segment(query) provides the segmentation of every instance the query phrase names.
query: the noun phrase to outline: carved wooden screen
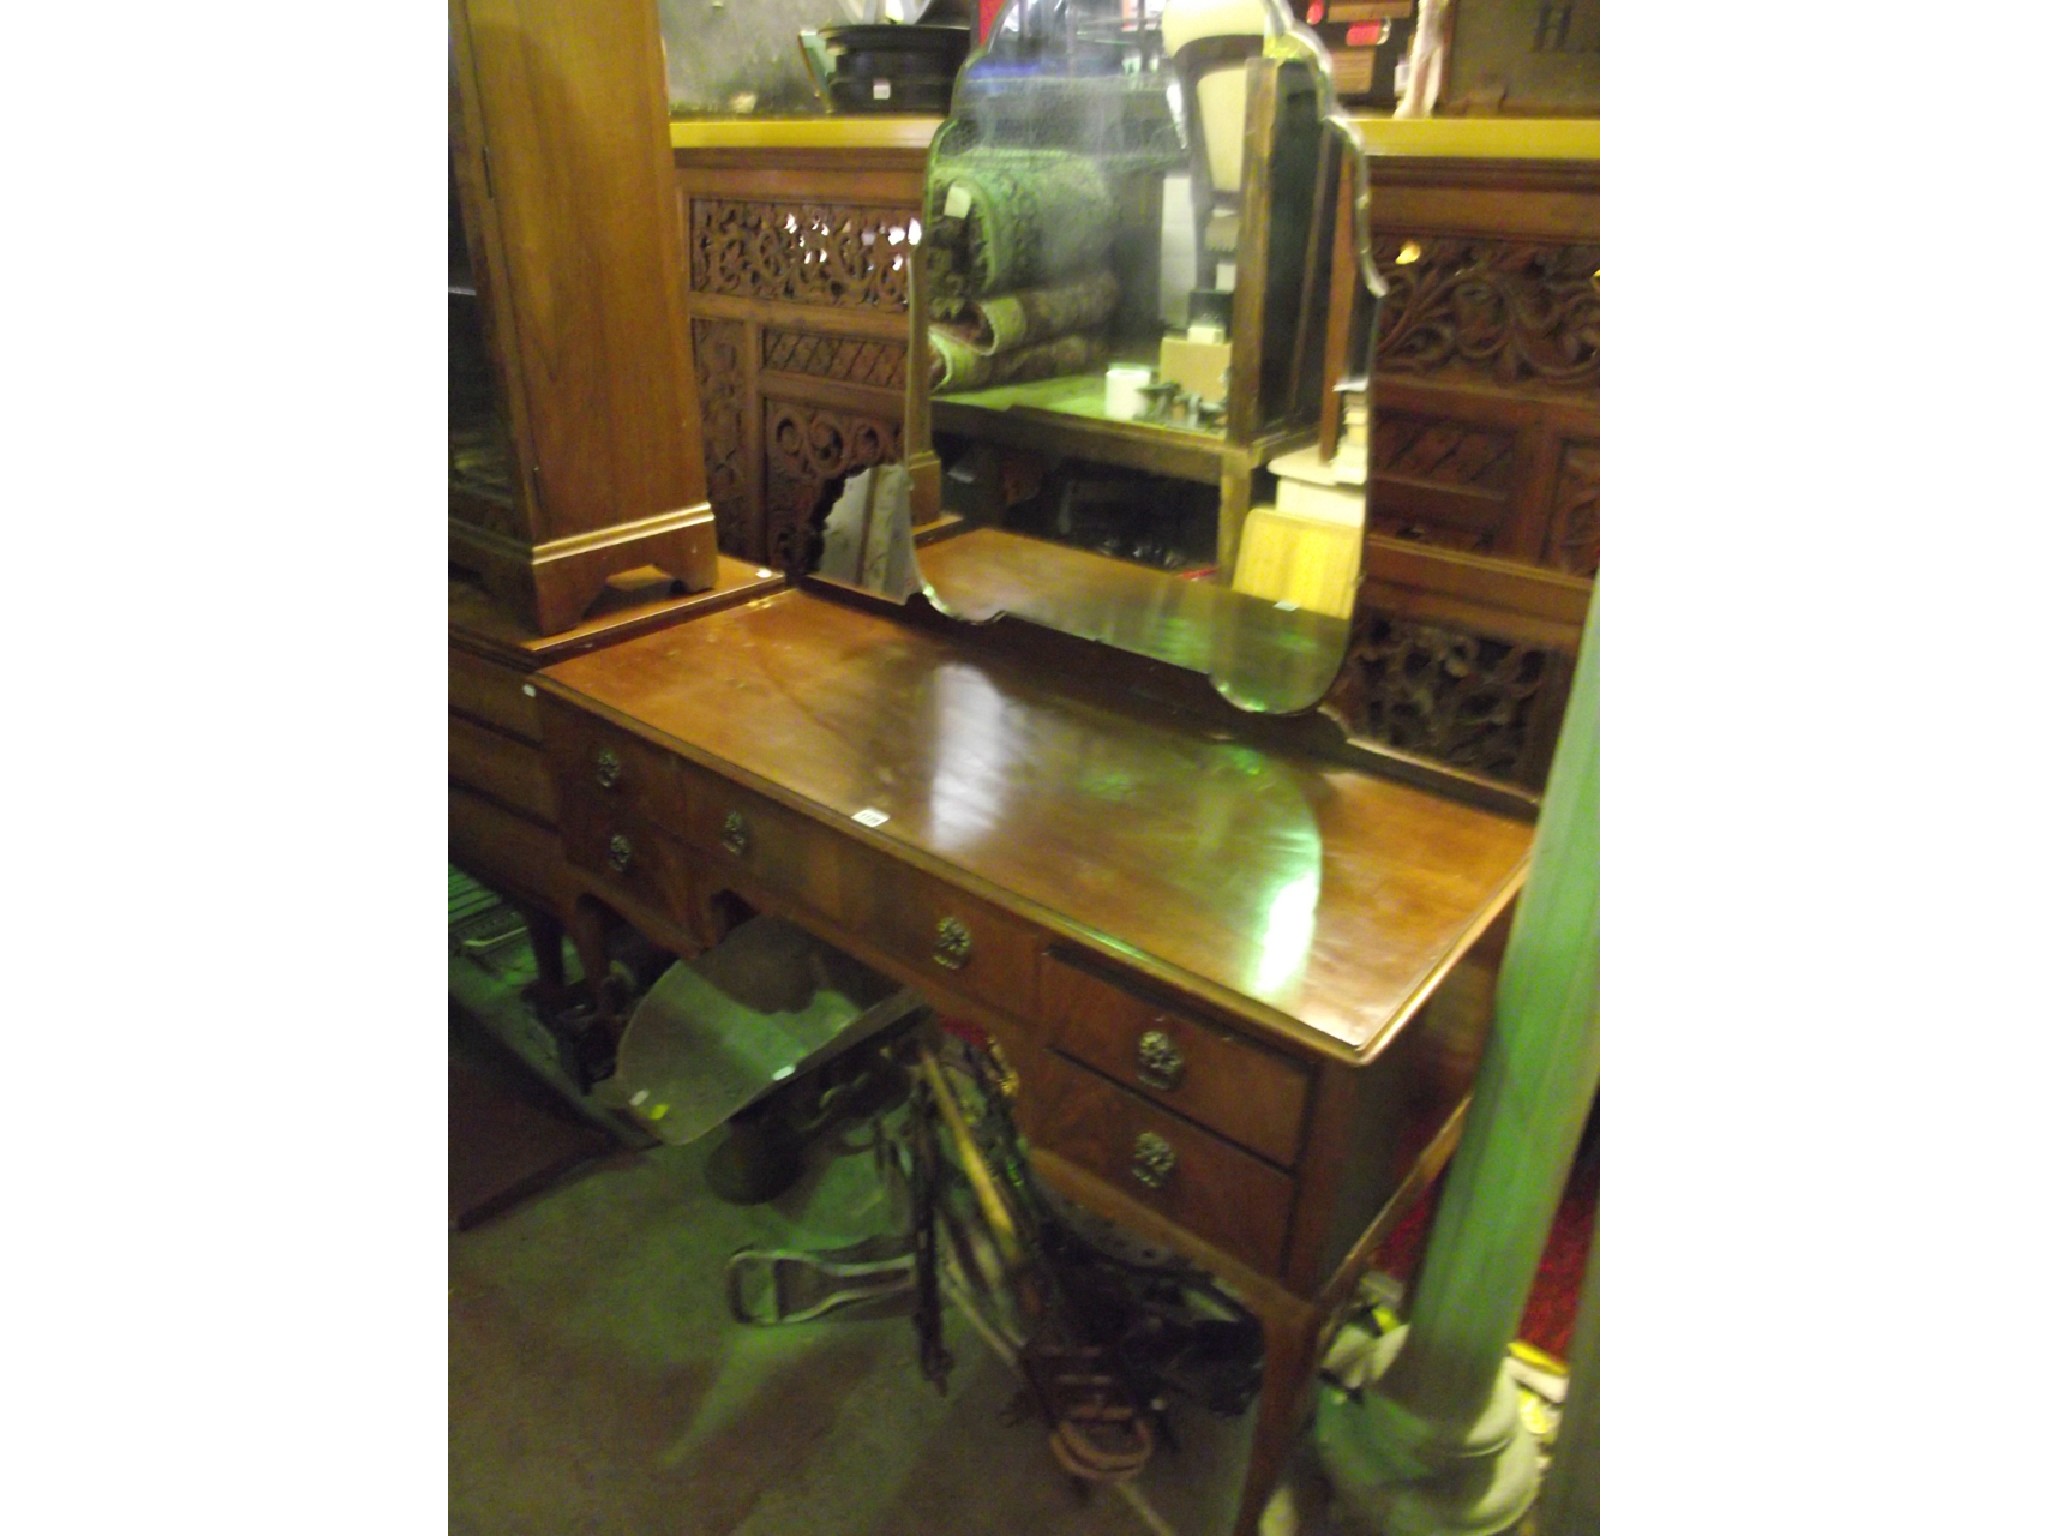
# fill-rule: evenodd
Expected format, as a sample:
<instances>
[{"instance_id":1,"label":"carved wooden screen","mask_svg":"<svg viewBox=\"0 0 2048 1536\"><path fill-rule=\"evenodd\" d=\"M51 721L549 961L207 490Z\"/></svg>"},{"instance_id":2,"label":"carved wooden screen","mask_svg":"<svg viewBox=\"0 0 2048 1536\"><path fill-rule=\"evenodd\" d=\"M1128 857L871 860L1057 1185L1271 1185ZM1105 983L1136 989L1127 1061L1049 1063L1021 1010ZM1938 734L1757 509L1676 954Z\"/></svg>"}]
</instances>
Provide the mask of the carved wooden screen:
<instances>
[{"instance_id":1,"label":"carved wooden screen","mask_svg":"<svg viewBox=\"0 0 2048 1536\"><path fill-rule=\"evenodd\" d=\"M1376 158L1372 163L1374 258L1388 280L1374 373L1374 428L1367 579L1347 662L1329 701L1356 734L1533 787L1541 785L1554 747L1598 558L1599 330L1598 165Z\"/></svg>"},{"instance_id":2,"label":"carved wooden screen","mask_svg":"<svg viewBox=\"0 0 2048 1536\"><path fill-rule=\"evenodd\" d=\"M921 193L923 150L696 150L678 153L677 166L710 498L718 516L721 548L737 557L780 567L794 563L796 540L828 479L899 455L906 359L909 240Z\"/></svg>"}]
</instances>

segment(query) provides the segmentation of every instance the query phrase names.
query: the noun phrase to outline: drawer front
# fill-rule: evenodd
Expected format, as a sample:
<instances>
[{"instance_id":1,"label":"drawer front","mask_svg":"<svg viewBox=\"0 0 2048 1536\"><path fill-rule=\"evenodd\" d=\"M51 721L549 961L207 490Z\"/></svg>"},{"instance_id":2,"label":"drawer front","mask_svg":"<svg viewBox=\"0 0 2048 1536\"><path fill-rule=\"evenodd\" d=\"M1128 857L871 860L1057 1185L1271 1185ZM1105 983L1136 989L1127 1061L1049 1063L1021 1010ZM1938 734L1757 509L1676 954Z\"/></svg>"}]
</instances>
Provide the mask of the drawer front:
<instances>
[{"instance_id":1,"label":"drawer front","mask_svg":"<svg viewBox=\"0 0 2048 1536\"><path fill-rule=\"evenodd\" d=\"M767 798L694 768L685 768L691 814L688 837L700 855L709 891L721 877L764 886L772 893L801 902L823 916L839 921L844 915L841 873L842 839L821 826Z\"/></svg>"},{"instance_id":2,"label":"drawer front","mask_svg":"<svg viewBox=\"0 0 2048 1536\"><path fill-rule=\"evenodd\" d=\"M536 746L485 728L459 716L449 716L449 775L452 783L474 789L542 823L552 825L557 819L554 793L544 758Z\"/></svg>"},{"instance_id":3,"label":"drawer front","mask_svg":"<svg viewBox=\"0 0 2048 1536\"><path fill-rule=\"evenodd\" d=\"M454 712L478 720L529 743L538 744L542 736L537 699L525 692L530 683L529 674L451 646L449 657L449 708Z\"/></svg>"},{"instance_id":4,"label":"drawer front","mask_svg":"<svg viewBox=\"0 0 2048 1536\"><path fill-rule=\"evenodd\" d=\"M493 802L452 784L449 793L449 849L452 862L489 884L506 889L561 914L565 907L558 894L569 875L557 833L512 813Z\"/></svg>"},{"instance_id":5,"label":"drawer front","mask_svg":"<svg viewBox=\"0 0 2048 1536\"><path fill-rule=\"evenodd\" d=\"M1019 1015L1029 1015L1039 936L1030 926L911 867L898 863L848 840L843 874L849 924L911 965L918 975L958 989Z\"/></svg>"},{"instance_id":6,"label":"drawer front","mask_svg":"<svg viewBox=\"0 0 2048 1536\"><path fill-rule=\"evenodd\" d=\"M606 723L549 699L543 701L542 716L546 755L567 817L569 800L589 801L595 808L610 807L680 834L686 829L685 783L677 760L664 751Z\"/></svg>"},{"instance_id":7,"label":"drawer front","mask_svg":"<svg viewBox=\"0 0 2048 1536\"><path fill-rule=\"evenodd\" d=\"M569 862L588 875L600 890L614 892L666 916L686 928L693 921L695 910L689 850L677 839L614 803L596 802L589 796L564 796L562 838Z\"/></svg>"},{"instance_id":8,"label":"drawer front","mask_svg":"<svg viewBox=\"0 0 2048 1536\"><path fill-rule=\"evenodd\" d=\"M1295 1188L1291 1179L1237 1148L1052 1052L1043 1052L1027 1090L1031 1097L1029 1122L1037 1145L1092 1173L1167 1219L1266 1273L1279 1272Z\"/></svg>"},{"instance_id":9,"label":"drawer front","mask_svg":"<svg viewBox=\"0 0 2048 1536\"><path fill-rule=\"evenodd\" d=\"M1299 1152L1311 1074L1304 1064L1152 1002L1048 954L1041 967L1041 1008L1055 1046L1121 1083L1278 1164L1292 1167Z\"/></svg>"}]
</instances>

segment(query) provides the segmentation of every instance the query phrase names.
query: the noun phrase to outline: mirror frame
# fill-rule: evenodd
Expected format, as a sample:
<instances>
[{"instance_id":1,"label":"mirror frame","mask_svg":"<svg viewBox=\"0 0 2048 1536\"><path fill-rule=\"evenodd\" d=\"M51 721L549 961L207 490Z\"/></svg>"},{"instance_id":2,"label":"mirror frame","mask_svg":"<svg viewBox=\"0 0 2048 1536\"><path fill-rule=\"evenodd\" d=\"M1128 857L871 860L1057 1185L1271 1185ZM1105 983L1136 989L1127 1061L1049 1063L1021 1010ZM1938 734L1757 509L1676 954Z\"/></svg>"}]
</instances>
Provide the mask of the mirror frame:
<instances>
[{"instance_id":1,"label":"mirror frame","mask_svg":"<svg viewBox=\"0 0 2048 1536\"><path fill-rule=\"evenodd\" d=\"M1219 457L1218 566L1233 569L1251 499L1251 475L1277 456L1275 437L1331 457L1343 433L1345 396L1369 381L1384 280L1372 262L1365 146L1357 127L1338 111L1327 53L1279 0L1263 0L1270 25L1261 47L1234 50L1247 64L1247 141L1240 196L1256 209L1268 202L1276 92L1282 67L1305 63L1314 86L1318 143L1312 192L1311 268L1288 344L1284 399L1261 398L1260 374L1274 344L1265 324L1268 232L1259 229L1251 263L1238 265L1233 300L1228 404L1223 441L1205 448ZM1314 636L1310 661L1273 626L1247 621L1233 610L1261 603L1220 582L1207 587L1211 602L1172 603L1170 613L1139 616L1138 629L1156 618L1162 639L1132 634L1117 614L1073 615L1005 603L979 610L922 576L923 595L937 610L960 622L982 624L1011 619L1202 673L1218 693L1248 712L1292 714L1315 710L1341 671L1365 578L1364 524L1369 522L1369 487L1360 483L1361 521L1349 609L1340 617L1300 612L1297 628ZM913 526L926 527L941 517L943 467L935 449L926 240L922 232L910 251L910 320L903 436ZM1007 18L1035 0L1009 0L957 77L962 86L989 55ZM958 105L934 136L926 162L925 187L959 113ZM1121 423L1092 421L1073 428L1096 442ZM1183 134L1191 158L1202 153L1199 135ZM937 543L919 551L921 558L943 563ZM1202 644L1190 644L1190 625L1207 629ZM1192 119L1199 109L1191 95L1181 108ZM1326 322L1316 326L1318 299L1325 300ZM929 189L920 224L928 232ZM1197 585L1158 573L1185 590ZM1283 677L1288 686L1276 697L1272 686Z\"/></svg>"}]
</instances>

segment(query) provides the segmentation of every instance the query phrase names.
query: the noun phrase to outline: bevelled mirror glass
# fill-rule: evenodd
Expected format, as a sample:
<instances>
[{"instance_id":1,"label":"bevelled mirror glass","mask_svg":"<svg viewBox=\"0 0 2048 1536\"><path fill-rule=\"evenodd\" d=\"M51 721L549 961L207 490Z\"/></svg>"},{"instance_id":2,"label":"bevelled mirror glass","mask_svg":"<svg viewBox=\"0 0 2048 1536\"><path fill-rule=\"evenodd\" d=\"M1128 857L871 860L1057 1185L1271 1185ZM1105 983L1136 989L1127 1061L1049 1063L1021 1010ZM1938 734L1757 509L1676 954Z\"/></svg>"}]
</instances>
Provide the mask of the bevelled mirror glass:
<instances>
[{"instance_id":1,"label":"bevelled mirror glass","mask_svg":"<svg viewBox=\"0 0 2048 1536\"><path fill-rule=\"evenodd\" d=\"M1011 0L956 80L950 115L932 140L913 270L911 372L897 530L919 529L913 584L951 615L982 622L1005 614L1200 672L1245 709L1293 712L1316 704L1342 663L1364 549L1368 362L1379 281L1369 265L1364 161L1354 129L1334 112L1327 56L1277 0ZM863 526L860 550L885 546Z\"/></svg>"}]
</instances>

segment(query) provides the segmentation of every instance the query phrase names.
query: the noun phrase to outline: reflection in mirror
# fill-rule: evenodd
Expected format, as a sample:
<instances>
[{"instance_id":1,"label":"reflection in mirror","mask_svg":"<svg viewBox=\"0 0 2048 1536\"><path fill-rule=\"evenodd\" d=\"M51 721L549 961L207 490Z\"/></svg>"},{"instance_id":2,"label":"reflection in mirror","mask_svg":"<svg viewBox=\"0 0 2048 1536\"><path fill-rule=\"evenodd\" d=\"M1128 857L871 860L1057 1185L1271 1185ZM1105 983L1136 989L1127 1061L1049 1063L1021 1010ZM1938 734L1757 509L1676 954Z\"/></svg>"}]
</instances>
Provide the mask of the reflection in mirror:
<instances>
[{"instance_id":1,"label":"reflection in mirror","mask_svg":"<svg viewBox=\"0 0 2048 1536\"><path fill-rule=\"evenodd\" d=\"M1005 613L1207 674L1224 693L1249 710L1303 710L1321 699L1342 661L1361 562L1365 516L1366 379L1378 281L1367 256L1364 162L1352 127L1333 113L1327 57L1278 0L1011 0L955 84L952 113L932 141L912 288L912 374L905 419L910 521L927 534L917 556L926 593L946 611L980 621Z\"/></svg>"}]
</instances>

